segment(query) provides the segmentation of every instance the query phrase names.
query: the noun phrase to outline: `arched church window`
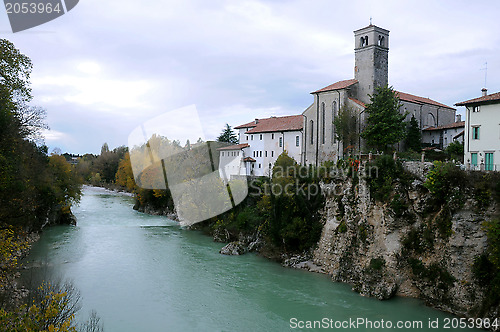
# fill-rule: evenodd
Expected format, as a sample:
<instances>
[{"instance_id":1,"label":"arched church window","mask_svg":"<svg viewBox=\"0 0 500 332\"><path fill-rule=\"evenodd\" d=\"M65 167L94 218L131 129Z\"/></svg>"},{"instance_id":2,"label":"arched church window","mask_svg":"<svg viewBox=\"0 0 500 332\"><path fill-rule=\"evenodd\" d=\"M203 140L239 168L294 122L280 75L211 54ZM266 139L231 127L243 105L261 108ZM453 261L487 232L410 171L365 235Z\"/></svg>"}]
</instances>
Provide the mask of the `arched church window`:
<instances>
[{"instance_id":1,"label":"arched church window","mask_svg":"<svg viewBox=\"0 0 500 332\"><path fill-rule=\"evenodd\" d=\"M384 46L385 38L384 36L379 35L378 38L378 45L380 46Z\"/></svg>"},{"instance_id":2,"label":"arched church window","mask_svg":"<svg viewBox=\"0 0 500 332\"><path fill-rule=\"evenodd\" d=\"M335 143L336 139L335 138L335 132L334 134L335 129L334 120L337 116L337 102L335 101L333 101L332 106L332 126L331 131L332 135L331 140L332 140L332 144Z\"/></svg>"},{"instance_id":3,"label":"arched church window","mask_svg":"<svg viewBox=\"0 0 500 332\"><path fill-rule=\"evenodd\" d=\"M312 120L310 120L310 144L312 145L314 142L314 121Z\"/></svg>"},{"instance_id":4,"label":"arched church window","mask_svg":"<svg viewBox=\"0 0 500 332\"><path fill-rule=\"evenodd\" d=\"M360 41L361 47L364 47L368 45L368 36L363 36L365 37L361 37Z\"/></svg>"},{"instance_id":5,"label":"arched church window","mask_svg":"<svg viewBox=\"0 0 500 332\"><path fill-rule=\"evenodd\" d=\"M431 126L432 127L436 126L436 123L434 115L432 113L428 113L427 120L427 126Z\"/></svg>"},{"instance_id":6,"label":"arched church window","mask_svg":"<svg viewBox=\"0 0 500 332\"><path fill-rule=\"evenodd\" d=\"M322 129L321 127L322 133L321 131L322 139L322 144L325 144L325 126L326 124L325 119L325 115L326 111L325 108L325 104L323 101L322 105L321 116L321 122Z\"/></svg>"}]
</instances>

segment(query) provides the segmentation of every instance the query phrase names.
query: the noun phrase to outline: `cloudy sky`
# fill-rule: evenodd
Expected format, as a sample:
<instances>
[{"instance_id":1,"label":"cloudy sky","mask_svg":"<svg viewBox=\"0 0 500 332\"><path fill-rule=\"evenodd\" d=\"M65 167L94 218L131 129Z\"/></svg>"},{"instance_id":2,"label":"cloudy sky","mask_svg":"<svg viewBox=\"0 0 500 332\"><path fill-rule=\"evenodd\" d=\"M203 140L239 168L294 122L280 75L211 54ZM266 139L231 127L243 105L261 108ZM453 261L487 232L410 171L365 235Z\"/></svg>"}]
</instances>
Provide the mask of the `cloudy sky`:
<instances>
[{"instance_id":1,"label":"cloudy sky","mask_svg":"<svg viewBox=\"0 0 500 332\"><path fill-rule=\"evenodd\" d=\"M165 113L189 105L196 105L207 139L216 137L226 122L234 126L259 118L280 115L299 114L314 101L310 92L340 80L353 78L354 54L353 30L367 26L371 16L375 25L390 30L389 81L397 90L430 98L449 105L478 96L485 83L485 65L487 61L487 86L490 92L500 92L500 1L423 1L247 0L170 0L148 1L112 0L82 0L74 9L57 19L26 31L12 34L5 10L0 12L0 37L8 39L33 61L34 67L31 79L34 97L33 104L47 109L50 132L46 133L46 144L73 153L98 153L102 144L106 141L111 148L127 144L127 137L140 124Z\"/></svg>"}]
</instances>

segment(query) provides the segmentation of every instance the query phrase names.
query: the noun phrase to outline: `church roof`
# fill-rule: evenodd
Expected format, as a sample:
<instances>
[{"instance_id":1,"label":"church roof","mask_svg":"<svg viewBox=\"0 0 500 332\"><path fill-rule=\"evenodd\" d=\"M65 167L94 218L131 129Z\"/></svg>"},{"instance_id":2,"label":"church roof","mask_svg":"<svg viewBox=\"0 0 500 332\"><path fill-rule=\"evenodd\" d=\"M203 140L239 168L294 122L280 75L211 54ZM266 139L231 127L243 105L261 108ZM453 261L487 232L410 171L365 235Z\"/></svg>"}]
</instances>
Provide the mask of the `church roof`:
<instances>
[{"instance_id":1,"label":"church roof","mask_svg":"<svg viewBox=\"0 0 500 332\"><path fill-rule=\"evenodd\" d=\"M225 147L219 148L216 150L240 150L244 148L249 147L249 144L245 143L241 144L238 144Z\"/></svg>"},{"instance_id":2,"label":"church roof","mask_svg":"<svg viewBox=\"0 0 500 332\"><path fill-rule=\"evenodd\" d=\"M471 104L478 103L482 103L495 101L499 101L500 99L500 92L495 93L491 94L488 95L458 103L455 104L455 106L465 106Z\"/></svg>"},{"instance_id":3,"label":"church roof","mask_svg":"<svg viewBox=\"0 0 500 332\"><path fill-rule=\"evenodd\" d=\"M274 132L289 131L297 131L303 129L303 115L294 115L292 116L277 117L273 117L262 119L257 119L254 121L234 128L236 129L251 128L246 133L250 134L257 133Z\"/></svg>"},{"instance_id":4,"label":"church roof","mask_svg":"<svg viewBox=\"0 0 500 332\"><path fill-rule=\"evenodd\" d=\"M349 79L351 80L345 80L337 82L321 89L310 93L313 94L323 92L331 91L335 90L344 89L354 84L358 83L358 81L354 79Z\"/></svg>"},{"instance_id":5,"label":"church roof","mask_svg":"<svg viewBox=\"0 0 500 332\"><path fill-rule=\"evenodd\" d=\"M362 102L354 98L349 97L350 100L363 107L366 107L365 103Z\"/></svg>"},{"instance_id":6,"label":"church roof","mask_svg":"<svg viewBox=\"0 0 500 332\"><path fill-rule=\"evenodd\" d=\"M465 121L459 121L461 122L456 122L449 124L436 127L429 127L422 130L426 131L441 130L447 129L460 128L465 127Z\"/></svg>"},{"instance_id":7,"label":"church roof","mask_svg":"<svg viewBox=\"0 0 500 332\"><path fill-rule=\"evenodd\" d=\"M399 98L401 100L418 104L428 104L454 110L454 108L448 106L428 98L417 96L402 92L396 91L395 91Z\"/></svg>"}]
</instances>

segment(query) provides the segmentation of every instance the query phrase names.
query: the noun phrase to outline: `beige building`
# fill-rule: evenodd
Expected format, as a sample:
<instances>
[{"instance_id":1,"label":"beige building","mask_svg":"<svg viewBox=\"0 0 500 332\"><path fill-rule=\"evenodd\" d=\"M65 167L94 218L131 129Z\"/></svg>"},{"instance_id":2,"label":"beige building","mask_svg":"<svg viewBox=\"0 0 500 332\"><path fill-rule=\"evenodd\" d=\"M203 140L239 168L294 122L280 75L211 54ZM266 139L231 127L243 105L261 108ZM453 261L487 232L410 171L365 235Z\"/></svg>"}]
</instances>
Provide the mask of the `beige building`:
<instances>
[{"instance_id":1,"label":"beige building","mask_svg":"<svg viewBox=\"0 0 500 332\"><path fill-rule=\"evenodd\" d=\"M388 84L388 67L389 31L370 24L365 28L354 31L355 41L355 56L354 79L340 81L311 93L314 97L313 103L303 112L304 120L304 145L302 155L302 163L318 165L327 160L336 160L343 157L346 150L351 149L358 153L366 149L363 139L359 139L355 147L348 147L335 139L335 130L333 121L341 108L351 108L358 117L358 132L362 132L366 120L364 111L366 103L370 103L370 97L378 86L384 86ZM402 104L401 112L408 112L407 122L414 116L417 120L421 129L447 125L455 122L455 109L431 99L397 91ZM400 150L404 147L400 142L396 148Z\"/></svg>"}]
</instances>

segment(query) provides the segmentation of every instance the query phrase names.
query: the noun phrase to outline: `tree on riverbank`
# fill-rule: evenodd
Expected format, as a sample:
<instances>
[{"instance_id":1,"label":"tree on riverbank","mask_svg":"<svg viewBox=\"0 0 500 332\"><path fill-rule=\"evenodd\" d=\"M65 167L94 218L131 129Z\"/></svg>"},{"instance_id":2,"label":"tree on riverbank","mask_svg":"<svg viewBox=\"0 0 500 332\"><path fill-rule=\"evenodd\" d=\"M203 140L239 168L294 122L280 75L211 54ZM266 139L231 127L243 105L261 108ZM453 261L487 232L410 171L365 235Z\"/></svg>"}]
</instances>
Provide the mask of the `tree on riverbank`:
<instances>
[{"instance_id":1,"label":"tree on riverbank","mask_svg":"<svg viewBox=\"0 0 500 332\"><path fill-rule=\"evenodd\" d=\"M32 98L29 79L32 68L31 59L19 52L12 43L4 39L0 39L0 208L0 298L10 298L15 287L14 277L17 272L17 261L28 246L27 238L31 232L40 230L47 224L72 222L71 206L81 198L80 181L73 169L61 155L48 155L48 148L42 143L41 130L47 128L44 109L28 105ZM7 311L3 301L0 305L0 327L8 326L10 319L20 319L19 312ZM6 328L10 331L31 331L40 330L22 321L13 328ZM53 300L59 303L63 298L46 299L47 313L54 314ZM33 312L30 307L27 312L30 317L38 315L42 311Z\"/></svg>"}]
</instances>

